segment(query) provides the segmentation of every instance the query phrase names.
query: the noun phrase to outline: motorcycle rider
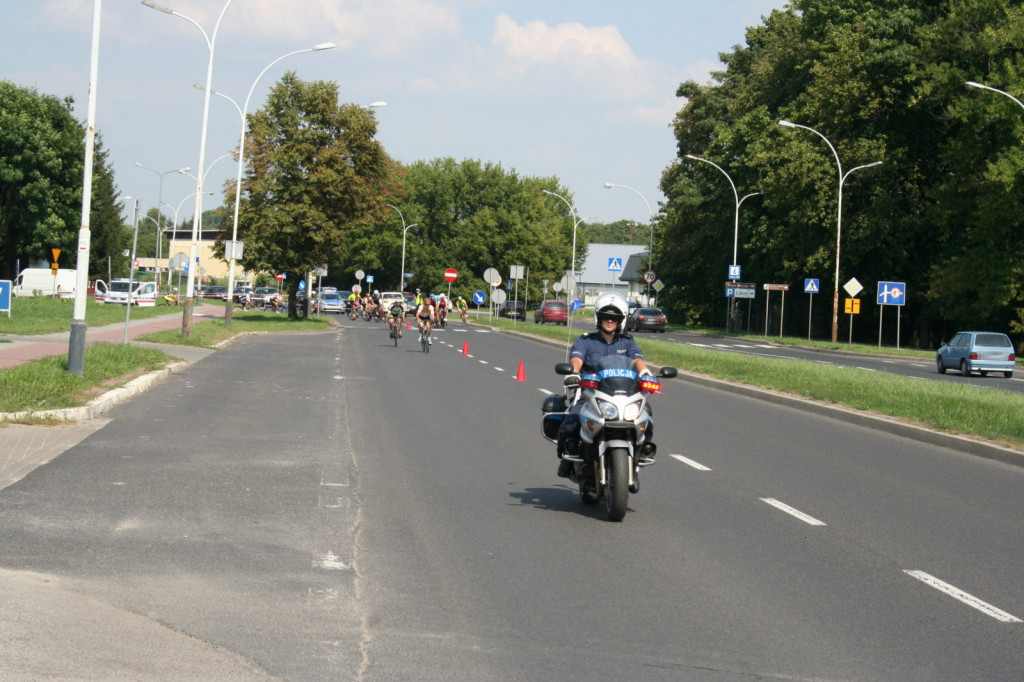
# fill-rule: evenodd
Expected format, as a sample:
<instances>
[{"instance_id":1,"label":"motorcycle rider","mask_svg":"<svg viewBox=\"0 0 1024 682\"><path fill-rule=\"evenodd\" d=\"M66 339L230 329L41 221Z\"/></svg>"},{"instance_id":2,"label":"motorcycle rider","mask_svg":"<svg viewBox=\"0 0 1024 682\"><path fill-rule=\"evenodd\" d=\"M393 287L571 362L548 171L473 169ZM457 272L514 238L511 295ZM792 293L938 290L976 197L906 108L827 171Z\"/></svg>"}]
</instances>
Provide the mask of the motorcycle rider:
<instances>
[{"instance_id":1,"label":"motorcycle rider","mask_svg":"<svg viewBox=\"0 0 1024 682\"><path fill-rule=\"evenodd\" d=\"M569 358L575 372L565 377L564 386L571 390L579 386L581 373L596 373L599 360L607 355L620 355L633 359L633 367L639 374L651 374L644 361L643 353L631 335L624 333L623 327L628 311L628 303L619 293L604 293L595 301L594 316L597 331L581 335L572 346ZM561 460L558 470L558 477L566 478L572 473L574 463L561 458L564 451L578 452L580 445L579 433L580 423L580 413L584 404L584 400L577 400L570 408L559 431L557 455ZM648 439L653 438L653 426L648 430Z\"/></svg>"}]
</instances>

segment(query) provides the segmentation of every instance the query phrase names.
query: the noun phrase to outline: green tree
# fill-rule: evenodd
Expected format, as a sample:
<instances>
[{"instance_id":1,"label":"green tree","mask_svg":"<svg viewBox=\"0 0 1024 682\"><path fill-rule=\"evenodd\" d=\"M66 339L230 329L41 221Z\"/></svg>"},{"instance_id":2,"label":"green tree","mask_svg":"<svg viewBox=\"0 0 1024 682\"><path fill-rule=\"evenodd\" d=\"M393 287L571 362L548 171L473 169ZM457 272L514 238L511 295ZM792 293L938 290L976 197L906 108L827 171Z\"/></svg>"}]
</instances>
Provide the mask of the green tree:
<instances>
[{"instance_id":1,"label":"green tree","mask_svg":"<svg viewBox=\"0 0 1024 682\"><path fill-rule=\"evenodd\" d=\"M0 277L11 278L17 258L23 267L36 260L50 261L52 248L62 249L61 266L66 267L74 262L77 228L81 221L81 193L84 150L84 128L72 117L72 100L62 100L0 80Z\"/></svg>"},{"instance_id":2,"label":"green tree","mask_svg":"<svg viewBox=\"0 0 1024 682\"><path fill-rule=\"evenodd\" d=\"M572 225L564 205L541 192L545 189L567 195L554 178L523 177L496 164L444 158L410 165L404 172L405 198L396 203L407 223L417 225L408 231L406 250L406 272L415 274L408 286L434 292L448 292L443 272L450 267L458 271L458 278L452 287L452 295L468 296L477 289L488 290L483 274L487 268L496 268L504 280L509 276L512 265L523 265L529 273L530 300L539 297L543 278L559 280L569 266ZM402 227L398 213L389 208L390 215L376 228L354 236L351 249L341 260L338 268L348 276L357 268L376 275L379 290L398 288L401 267ZM519 298L527 298L525 280L519 286Z\"/></svg>"},{"instance_id":3,"label":"green tree","mask_svg":"<svg viewBox=\"0 0 1024 682\"><path fill-rule=\"evenodd\" d=\"M107 152L103 149L101 136L97 135L94 142L94 156L90 224L89 275L106 279L109 272L124 272L127 268L128 258L122 252L130 247L130 228L122 223L124 207L114 180L114 175L109 163ZM82 152L84 157L84 146Z\"/></svg>"},{"instance_id":4,"label":"green tree","mask_svg":"<svg viewBox=\"0 0 1024 682\"><path fill-rule=\"evenodd\" d=\"M286 272L290 288L289 314L296 317L295 298L299 283L308 271L332 261L345 246L347 238L357 227L379 221L387 209L385 203L391 195L388 157L376 137L376 122L373 113L358 105L338 105L338 84L323 81L303 82L290 71L274 86L263 109L249 116L246 150L247 163L239 220L239 238L246 243L243 266L249 270Z\"/></svg>"}]
</instances>

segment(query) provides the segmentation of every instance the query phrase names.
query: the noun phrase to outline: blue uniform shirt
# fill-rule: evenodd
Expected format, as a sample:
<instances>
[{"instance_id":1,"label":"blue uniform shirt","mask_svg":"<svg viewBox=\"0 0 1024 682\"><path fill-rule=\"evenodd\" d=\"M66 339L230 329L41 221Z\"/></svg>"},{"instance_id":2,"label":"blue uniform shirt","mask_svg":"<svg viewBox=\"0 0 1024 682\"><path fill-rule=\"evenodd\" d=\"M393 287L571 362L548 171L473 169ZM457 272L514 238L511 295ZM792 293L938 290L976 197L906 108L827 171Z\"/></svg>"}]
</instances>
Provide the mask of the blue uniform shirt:
<instances>
[{"instance_id":1,"label":"blue uniform shirt","mask_svg":"<svg viewBox=\"0 0 1024 682\"><path fill-rule=\"evenodd\" d=\"M620 355L633 359L643 359L643 353L632 337L627 334L618 334L611 343L606 343L599 331L581 335L574 343L570 352L570 358L580 358L583 362L582 373L596 373L599 360L608 355Z\"/></svg>"}]
</instances>

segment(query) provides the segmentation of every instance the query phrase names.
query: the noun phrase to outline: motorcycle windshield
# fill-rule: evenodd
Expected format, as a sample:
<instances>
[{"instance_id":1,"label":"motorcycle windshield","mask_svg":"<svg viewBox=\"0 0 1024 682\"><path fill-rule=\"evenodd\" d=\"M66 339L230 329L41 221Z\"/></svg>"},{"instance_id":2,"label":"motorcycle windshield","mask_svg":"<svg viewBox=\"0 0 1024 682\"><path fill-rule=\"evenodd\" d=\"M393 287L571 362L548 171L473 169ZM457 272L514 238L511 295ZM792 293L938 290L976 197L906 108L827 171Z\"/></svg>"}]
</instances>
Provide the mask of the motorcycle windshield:
<instances>
[{"instance_id":1,"label":"motorcycle windshield","mask_svg":"<svg viewBox=\"0 0 1024 682\"><path fill-rule=\"evenodd\" d=\"M625 356L611 355L601 359L598 364L599 389L608 394L635 392L638 374L632 367L633 361Z\"/></svg>"}]
</instances>

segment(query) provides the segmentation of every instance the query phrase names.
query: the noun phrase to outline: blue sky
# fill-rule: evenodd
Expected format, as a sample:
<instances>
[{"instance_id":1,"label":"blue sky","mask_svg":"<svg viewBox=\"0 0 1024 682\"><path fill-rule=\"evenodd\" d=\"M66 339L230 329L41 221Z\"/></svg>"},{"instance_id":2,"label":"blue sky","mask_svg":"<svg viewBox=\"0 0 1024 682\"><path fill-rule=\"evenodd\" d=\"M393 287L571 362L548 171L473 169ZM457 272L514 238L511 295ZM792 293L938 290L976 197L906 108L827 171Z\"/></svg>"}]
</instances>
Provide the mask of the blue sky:
<instances>
[{"instance_id":1,"label":"blue sky","mask_svg":"<svg viewBox=\"0 0 1024 682\"><path fill-rule=\"evenodd\" d=\"M547 2L524 0L231 0L216 40L212 87L242 104L260 71L280 56L324 42L336 42L338 49L292 56L273 67L256 86L249 111L260 108L269 87L288 69L304 80L324 79L339 83L343 101L366 104L384 100L389 106L378 109L379 137L392 157L404 163L446 157L497 163L524 176L557 176L573 195L579 216L608 222L624 218L644 222L650 217L642 199L629 190L604 188L606 181L633 187L657 210L660 175L676 155L669 122L682 104L673 94L681 81L708 82L710 71L719 68L718 54L743 42L745 29L784 4L781 0L555 0ZM208 52L202 33L187 21L143 6L138 0L103 0L97 120L122 193L140 198L143 210L156 205L159 179L134 163L162 171L198 164L203 95L191 85L205 82ZM93 4L84 0L4 0L0 16L0 78L50 95L75 97L77 117L85 120ZM235 147L241 129L238 113L227 100L212 98L207 143L207 189L216 189L237 170L230 157L208 166ZM159 0L161 4L190 17L211 34L225 0ZM182 221L191 215L194 180L171 173L163 181L163 201L180 208Z\"/></svg>"}]
</instances>

